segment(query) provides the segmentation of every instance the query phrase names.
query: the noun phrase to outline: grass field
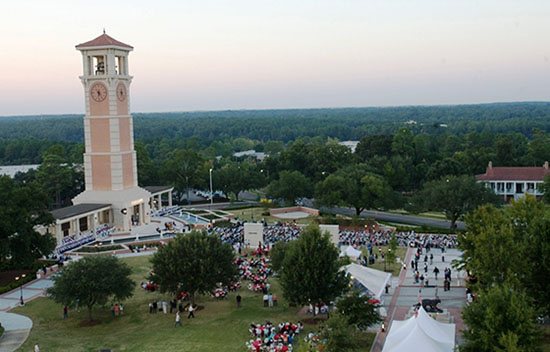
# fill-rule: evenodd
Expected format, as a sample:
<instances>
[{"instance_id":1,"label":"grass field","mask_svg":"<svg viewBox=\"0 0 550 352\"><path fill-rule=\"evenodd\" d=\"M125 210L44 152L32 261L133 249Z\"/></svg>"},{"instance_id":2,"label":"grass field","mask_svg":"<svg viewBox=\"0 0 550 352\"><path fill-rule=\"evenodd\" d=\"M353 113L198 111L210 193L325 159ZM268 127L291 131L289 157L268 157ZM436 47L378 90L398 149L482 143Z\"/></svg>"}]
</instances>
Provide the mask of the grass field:
<instances>
[{"instance_id":1,"label":"grass field","mask_svg":"<svg viewBox=\"0 0 550 352\"><path fill-rule=\"evenodd\" d=\"M282 296L280 287L276 279L271 278L272 290L279 298L279 306L275 308L264 308L261 295L253 293L244 287L239 290L243 299L241 308L237 310L235 299L236 293L230 293L228 299L219 301L209 297L200 297L197 303L204 305L206 309L196 312L196 319L187 319L183 316L183 328L174 328L174 315L158 313L153 315L148 312L148 302L155 300L170 300L170 296L143 290L138 285L145 277L150 269L149 256L122 259L133 268L132 278L136 283L135 295L124 304L124 315L112 318L109 309L97 307L93 312L95 320L100 320L101 324L89 327L80 327L79 323L86 319L85 308L79 312L70 310L68 319L62 320L62 306L47 298L40 298L29 302L23 307L15 308L13 312L29 316L34 324L28 339L18 351L30 351L35 344L39 344L41 351L97 351L101 349L110 349L114 351L179 351L208 352L212 351L241 352L245 350L245 342L250 339L248 328L252 322L263 323L268 320L274 323L289 321L296 322L298 308L290 308ZM361 351L368 350L375 334L364 334L361 339L362 343ZM317 330L315 325L306 325L306 330ZM297 339L302 341L303 334Z\"/></svg>"},{"instance_id":2,"label":"grass field","mask_svg":"<svg viewBox=\"0 0 550 352\"><path fill-rule=\"evenodd\" d=\"M386 271L391 272L393 276L398 276L400 271L407 252L407 248L403 247L397 247L396 250L396 258L401 258L401 263L395 263L391 265L386 264ZM384 263L379 255L378 261L377 259L374 264L369 266L371 268L384 271ZM387 246L383 246L381 247L373 247L373 255L379 253L378 248L382 248L382 253L387 253ZM362 247L363 254L368 257L368 251L366 247Z\"/></svg>"}]
</instances>

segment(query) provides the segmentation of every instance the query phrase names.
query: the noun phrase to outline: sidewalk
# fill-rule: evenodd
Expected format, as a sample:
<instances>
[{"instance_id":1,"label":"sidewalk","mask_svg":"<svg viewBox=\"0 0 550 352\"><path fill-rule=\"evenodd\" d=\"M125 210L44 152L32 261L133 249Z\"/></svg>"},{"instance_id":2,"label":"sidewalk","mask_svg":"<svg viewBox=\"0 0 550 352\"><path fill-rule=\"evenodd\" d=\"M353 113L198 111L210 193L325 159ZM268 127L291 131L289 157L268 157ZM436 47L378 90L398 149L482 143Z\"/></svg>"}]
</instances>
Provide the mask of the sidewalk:
<instances>
[{"instance_id":1,"label":"sidewalk","mask_svg":"<svg viewBox=\"0 0 550 352\"><path fill-rule=\"evenodd\" d=\"M465 304L465 299L466 295L465 290L464 273L453 270L452 275L452 286L450 291L443 291L443 272L445 267L451 267L451 261L458 258L461 254L459 250L453 249L447 250L444 255L445 261L443 262L441 252L433 248L431 252L434 256L433 264L428 265L428 272L424 273L423 267L424 263L424 253L422 256L418 266L420 271L425 277L429 279L431 285L437 285L438 289L438 297L441 299L440 308L447 309L453 318L456 325L456 329L457 343L459 343L465 326L461 314L462 309ZM418 294L421 289L422 298L433 298L435 295L435 287L425 288L421 288L419 284L415 283L413 271L410 266L411 260L416 252L417 248L408 248L405 261L407 265L407 270L401 269L398 284L392 296L391 302L387 308L387 316L385 320L385 332L379 332L375 339L371 352L378 352L382 351L387 334L391 328L392 320L404 320L406 315L414 304L418 303ZM435 266L439 267L440 273L437 281L432 271Z\"/></svg>"}]
</instances>

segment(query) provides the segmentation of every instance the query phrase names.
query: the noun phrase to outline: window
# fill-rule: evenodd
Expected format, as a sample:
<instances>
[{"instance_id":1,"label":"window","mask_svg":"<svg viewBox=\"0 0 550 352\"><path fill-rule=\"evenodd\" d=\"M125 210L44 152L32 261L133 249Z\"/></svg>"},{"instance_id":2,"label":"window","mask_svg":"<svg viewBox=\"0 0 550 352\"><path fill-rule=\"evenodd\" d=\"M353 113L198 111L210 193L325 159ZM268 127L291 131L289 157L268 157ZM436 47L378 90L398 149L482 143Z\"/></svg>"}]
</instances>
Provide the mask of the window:
<instances>
[{"instance_id":1,"label":"window","mask_svg":"<svg viewBox=\"0 0 550 352\"><path fill-rule=\"evenodd\" d=\"M88 221L87 217L84 217L79 219L79 228L80 232L84 232L88 230Z\"/></svg>"}]
</instances>

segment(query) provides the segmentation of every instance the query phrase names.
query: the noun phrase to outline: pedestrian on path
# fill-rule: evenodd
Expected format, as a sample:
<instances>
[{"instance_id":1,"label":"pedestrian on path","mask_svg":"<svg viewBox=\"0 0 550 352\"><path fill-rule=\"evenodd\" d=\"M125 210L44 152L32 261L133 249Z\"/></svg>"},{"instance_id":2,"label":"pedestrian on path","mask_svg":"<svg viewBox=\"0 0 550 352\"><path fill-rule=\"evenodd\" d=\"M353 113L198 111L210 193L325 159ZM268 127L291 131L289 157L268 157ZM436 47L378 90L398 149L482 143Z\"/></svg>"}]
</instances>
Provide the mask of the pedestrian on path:
<instances>
[{"instance_id":1,"label":"pedestrian on path","mask_svg":"<svg viewBox=\"0 0 550 352\"><path fill-rule=\"evenodd\" d=\"M179 325L181 328L182 326L181 318L179 312L176 312L175 323L174 327L177 327Z\"/></svg>"},{"instance_id":2,"label":"pedestrian on path","mask_svg":"<svg viewBox=\"0 0 550 352\"><path fill-rule=\"evenodd\" d=\"M439 272L439 270L437 266L433 269L433 273L435 274L435 279L437 280Z\"/></svg>"}]
</instances>

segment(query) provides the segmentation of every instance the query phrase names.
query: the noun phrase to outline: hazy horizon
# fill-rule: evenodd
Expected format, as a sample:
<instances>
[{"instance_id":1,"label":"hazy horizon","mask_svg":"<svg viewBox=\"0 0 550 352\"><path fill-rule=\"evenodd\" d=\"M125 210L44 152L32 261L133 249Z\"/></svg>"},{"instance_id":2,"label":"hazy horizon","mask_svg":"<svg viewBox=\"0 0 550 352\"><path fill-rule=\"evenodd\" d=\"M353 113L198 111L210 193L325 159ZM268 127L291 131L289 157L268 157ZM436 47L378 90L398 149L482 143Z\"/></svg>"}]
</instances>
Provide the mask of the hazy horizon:
<instances>
[{"instance_id":1,"label":"hazy horizon","mask_svg":"<svg viewBox=\"0 0 550 352\"><path fill-rule=\"evenodd\" d=\"M458 105L500 102L545 101L549 99L547 83L550 79L550 50L545 38L550 29L550 2L539 0L520 2L511 0L463 1L440 0L396 1L323 0L235 1L215 0L179 2L173 0L118 2L103 0L76 4L68 0L30 1L4 3L0 18L0 44L4 49L0 59L0 116L84 113L83 89L80 80L82 58L73 46L97 37L105 26L108 35L135 47L129 58L130 74L135 77L129 93L133 112L167 112L407 106Z\"/></svg>"}]
</instances>

